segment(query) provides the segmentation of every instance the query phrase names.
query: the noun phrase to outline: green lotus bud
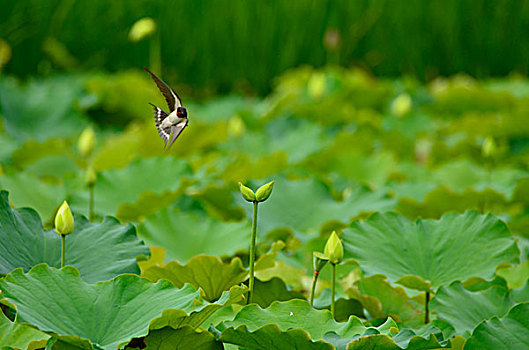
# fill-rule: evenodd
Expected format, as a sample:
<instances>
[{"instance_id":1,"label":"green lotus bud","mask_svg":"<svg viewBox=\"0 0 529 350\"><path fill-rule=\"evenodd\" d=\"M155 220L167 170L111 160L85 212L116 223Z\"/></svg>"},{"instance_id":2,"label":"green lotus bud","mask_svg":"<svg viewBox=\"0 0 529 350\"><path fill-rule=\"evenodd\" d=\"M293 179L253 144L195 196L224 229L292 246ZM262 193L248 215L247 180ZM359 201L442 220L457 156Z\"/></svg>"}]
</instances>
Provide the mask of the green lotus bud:
<instances>
[{"instance_id":1,"label":"green lotus bud","mask_svg":"<svg viewBox=\"0 0 529 350\"><path fill-rule=\"evenodd\" d=\"M66 201L64 201L57 212L55 219L55 228L57 233L61 235L67 235L73 232L74 228L74 219L71 211Z\"/></svg>"},{"instance_id":2,"label":"green lotus bud","mask_svg":"<svg viewBox=\"0 0 529 350\"><path fill-rule=\"evenodd\" d=\"M329 260L332 264L336 264L340 263L343 259L344 254L342 242L334 230L326 243L324 251L324 255L329 258Z\"/></svg>"},{"instance_id":3,"label":"green lotus bud","mask_svg":"<svg viewBox=\"0 0 529 350\"><path fill-rule=\"evenodd\" d=\"M245 131L245 124L241 117L237 115L233 115L235 116L230 117L228 121L228 127L227 125L228 135L232 137L240 137Z\"/></svg>"},{"instance_id":4,"label":"green lotus bud","mask_svg":"<svg viewBox=\"0 0 529 350\"><path fill-rule=\"evenodd\" d=\"M140 19L134 23L129 32L129 40L133 42L139 41L147 37L152 35L156 30L156 23L153 19L149 17L145 17Z\"/></svg>"},{"instance_id":5,"label":"green lotus bud","mask_svg":"<svg viewBox=\"0 0 529 350\"><path fill-rule=\"evenodd\" d=\"M95 171L92 166L89 166L85 172L84 178L85 184L89 186L93 186L95 183L97 179L97 175Z\"/></svg>"},{"instance_id":6,"label":"green lotus bud","mask_svg":"<svg viewBox=\"0 0 529 350\"><path fill-rule=\"evenodd\" d=\"M244 186L240 181L239 183L240 191L244 199L248 201L248 202L252 202L256 201L256 196L254 192L248 187Z\"/></svg>"},{"instance_id":7,"label":"green lotus bud","mask_svg":"<svg viewBox=\"0 0 529 350\"><path fill-rule=\"evenodd\" d=\"M412 103L411 97L408 94L404 93L396 97L391 104L390 109L391 113L396 116L401 117L402 117L407 114L411 111Z\"/></svg>"},{"instance_id":8,"label":"green lotus bud","mask_svg":"<svg viewBox=\"0 0 529 350\"><path fill-rule=\"evenodd\" d=\"M318 252L313 252L313 264L314 270L316 274L319 274L319 270L320 272L327 263L328 263L329 259L325 254Z\"/></svg>"},{"instance_id":9,"label":"green lotus bud","mask_svg":"<svg viewBox=\"0 0 529 350\"><path fill-rule=\"evenodd\" d=\"M272 181L262 186L256 191L255 196L256 200L259 202L263 202L267 200L271 194L272 192L274 181Z\"/></svg>"},{"instance_id":10,"label":"green lotus bud","mask_svg":"<svg viewBox=\"0 0 529 350\"><path fill-rule=\"evenodd\" d=\"M497 148L496 143L493 138L489 136L484 141L482 145L482 154L485 158L489 158L493 157L496 152Z\"/></svg>"},{"instance_id":11,"label":"green lotus bud","mask_svg":"<svg viewBox=\"0 0 529 350\"><path fill-rule=\"evenodd\" d=\"M323 96L326 90L326 78L324 74L325 73L318 72L314 72L316 73L313 73L308 82L307 90L308 90L309 95L313 98L319 98Z\"/></svg>"},{"instance_id":12,"label":"green lotus bud","mask_svg":"<svg viewBox=\"0 0 529 350\"><path fill-rule=\"evenodd\" d=\"M96 140L96 136L94 130L90 127L86 127L83 131L79 137L78 142L78 148L80 153L83 157L87 157L90 155L94 148Z\"/></svg>"}]
</instances>

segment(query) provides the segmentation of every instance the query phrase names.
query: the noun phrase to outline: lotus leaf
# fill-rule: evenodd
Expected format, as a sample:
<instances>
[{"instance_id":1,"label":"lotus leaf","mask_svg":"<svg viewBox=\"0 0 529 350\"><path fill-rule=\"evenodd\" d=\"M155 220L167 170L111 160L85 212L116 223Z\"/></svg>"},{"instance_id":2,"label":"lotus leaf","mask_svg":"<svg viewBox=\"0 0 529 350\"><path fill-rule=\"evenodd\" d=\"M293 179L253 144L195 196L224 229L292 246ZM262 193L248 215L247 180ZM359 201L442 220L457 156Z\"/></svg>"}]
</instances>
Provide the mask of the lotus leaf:
<instances>
[{"instance_id":1,"label":"lotus leaf","mask_svg":"<svg viewBox=\"0 0 529 350\"><path fill-rule=\"evenodd\" d=\"M93 282L110 279L121 273L140 273L136 261L136 257L141 254L148 255L150 250L136 237L135 228L130 224L123 226L113 218L107 217L100 223L90 223L84 217L76 216L74 232L66 238L66 263L77 267L86 281ZM8 193L3 190L0 194L0 273L8 273L14 269L20 267L27 271L34 265L44 262L56 267L60 266L61 248L60 236L53 230L47 231L43 230L39 216L34 210L25 208L19 209L13 209L9 206Z\"/></svg>"},{"instance_id":2,"label":"lotus leaf","mask_svg":"<svg viewBox=\"0 0 529 350\"><path fill-rule=\"evenodd\" d=\"M493 215L480 215L472 210L463 214L448 213L439 220L425 220L419 219L415 222L395 213L375 214L365 221L357 221L343 231L345 255L358 261L367 275L386 274L392 283L403 277L413 275L431 284L434 290L458 280L464 280L470 277L492 278L495 268L501 263L518 263L519 251L505 224ZM486 256L488 259L476 258L468 252L479 252L480 256Z\"/></svg>"},{"instance_id":3,"label":"lotus leaf","mask_svg":"<svg viewBox=\"0 0 529 350\"><path fill-rule=\"evenodd\" d=\"M0 280L0 288L7 299L16 305L19 319L35 325L42 331L75 336L90 340L94 345L104 349L115 349L119 345L133 338L147 335L149 322L160 315L164 309L180 309L188 313L196 309L199 292L188 284L179 290L167 281L160 281L155 284L138 276L125 274L108 281L95 284L89 284L82 280L77 269L69 266L59 270L44 264L40 264L32 268L26 275L21 269L16 269L4 279Z\"/></svg>"},{"instance_id":4,"label":"lotus leaf","mask_svg":"<svg viewBox=\"0 0 529 350\"><path fill-rule=\"evenodd\" d=\"M146 217L144 221L138 228L138 235L150 244L163 246L169 259L175 259L184 263L197 254L204 254L217 256L232 255L237 251L249 249L250 226L249 222L224 222L213 219L200 212L185 213L174 207L168 207Z\"/></svg>"},{"instance_id":5,"label":"lotus leaf","mask_svg":"<svg viewBox=\"0 0 529 350\"><path fill-rule=\"evenodd\" d=\"M142 272L142 276L156 283L159 279L165 279L173 283L176 287L181 288L184 284L188 283L192 285L196 288L200 288L203 292L202 297L206 300L211 302L217 300L223 292L229 290L233 285L238 285L246 280L248 272L242 265L240 258L235 258L229 263L225 263L218 257L203 255L198 255L193 257L184 265L179 264L177 261L173 261L163 266L151 266Z\"/></svg>"}]
</instances>

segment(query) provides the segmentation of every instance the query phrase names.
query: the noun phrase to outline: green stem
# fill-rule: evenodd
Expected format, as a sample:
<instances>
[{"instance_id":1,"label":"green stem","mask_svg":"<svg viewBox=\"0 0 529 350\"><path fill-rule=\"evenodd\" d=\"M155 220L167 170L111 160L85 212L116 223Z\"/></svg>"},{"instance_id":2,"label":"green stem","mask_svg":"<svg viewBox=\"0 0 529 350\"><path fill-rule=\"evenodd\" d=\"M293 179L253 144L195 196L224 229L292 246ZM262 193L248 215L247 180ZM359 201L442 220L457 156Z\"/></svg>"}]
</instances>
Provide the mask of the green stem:
<instances>
[{"instance_id":1,"label":"green stem","mask_svg":"<svg viewBox=\"0 0 529 350\"><path fill-rule=\"evenodd\" d=\"M429 322L429 307L430 295L430 291L426 292L425 305L425 324L428 324Z\"/></svg>"},{"instance_id":2,"label":"green stem","mask_svg":"<svg viewBox=\"0 0 529 350\"><path fill-rule=\"evenodd\" d=\"M92 184L93 185L89 185L89 220L92 221L94 220L94 185Z\"/></svg>"},{"instance_id":3,"label":"green stem","mask_svg":"<svg viewBox=\"0 0 529 350\"><path fill-rule=\"evenodd\" d=\"M249 266L250 268L249 285L248 304L252 303L253 292L254 284L254 274L255 252L256 235L257 217L257 213L258 203L256 200L254 203L253 213L252 230L251 236L250 255L250 259Z\"/></svg>"},{"instance_id":4,"label":"green stem","mask_svg":"<svg viewBox=\"0 0 529 350\"><path fill-rule=\"evenodd\" d=\"M313 306L315 290L319 274L319 271L315 270L314 272L312 286L311 291L310 302L311 306Z\"/></svg>"},{"instance_id":5,"label":"green stem","mask_svg":"<svg viewBox=\"0 0 529 350\"><path fill-rule=\"evenodd\" d=\"M61 233L61 267L62 269L65 265L65 239L66 235L62 235Z\"/></svg>"},{"instance_id":6,"label":"green stem","mask_svg":"<svg viewBox=\"0 0 529 350\"><path fill-rule=\"evenodd\" d=\"M336 264L332 263L331 262L332 270L332 278L331 297L331 312L334 319L335 316L335 293L336 273Z\"/></svg>"}]
</instances>

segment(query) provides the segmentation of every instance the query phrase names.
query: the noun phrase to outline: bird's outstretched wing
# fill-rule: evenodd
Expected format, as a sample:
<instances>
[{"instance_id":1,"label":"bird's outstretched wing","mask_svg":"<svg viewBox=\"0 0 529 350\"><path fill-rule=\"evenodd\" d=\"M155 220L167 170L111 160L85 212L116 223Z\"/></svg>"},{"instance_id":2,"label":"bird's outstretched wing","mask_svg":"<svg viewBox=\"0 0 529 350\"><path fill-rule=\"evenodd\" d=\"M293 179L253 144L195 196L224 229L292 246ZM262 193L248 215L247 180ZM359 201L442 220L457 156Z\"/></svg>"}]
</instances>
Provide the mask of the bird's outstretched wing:
<instances>
[{"instance_id":1,"label":"bird's outstretched wing","mask_svg":"<svg viewBox=\"0 0 529 350\"><path fill-rule=\"evenodd\" d=\"M168 116L168 114L160 108L151 103L150 102L151 105L154 109L154 118L156 127L160 136L164 141L166 145L169 138L171 132L171 128L162 128L161 125L162 121Z\"/></svg>"},{"instance_id":2,"label":"bird's outstretched wing","mask_svg":"<svg viewBox=\"0 0 529 350\"><path fill-rule=\"evenodd\" d=\"M167 141L166 143L166 147L169 148L170 148L175 141L184 129L188 124L188 119L186 118L185 117L184 121L172 126L170 129L171 135L171 140L168 146L167 145Z\"/></svg>"},{"instance_id":3,"label":"bird's outstretched wing","mask_svg":"<svg viewBox=\"0 0 529 350\"><path fill-rule=\"evenodd\" d=\"M177 108L182 106L181 100L177 94L162 80L153 73L148 68L144 67L144 70L149 73L159 89L163 95L168 105L170 112L172 112Z\"/></svg>"}]
</instances>

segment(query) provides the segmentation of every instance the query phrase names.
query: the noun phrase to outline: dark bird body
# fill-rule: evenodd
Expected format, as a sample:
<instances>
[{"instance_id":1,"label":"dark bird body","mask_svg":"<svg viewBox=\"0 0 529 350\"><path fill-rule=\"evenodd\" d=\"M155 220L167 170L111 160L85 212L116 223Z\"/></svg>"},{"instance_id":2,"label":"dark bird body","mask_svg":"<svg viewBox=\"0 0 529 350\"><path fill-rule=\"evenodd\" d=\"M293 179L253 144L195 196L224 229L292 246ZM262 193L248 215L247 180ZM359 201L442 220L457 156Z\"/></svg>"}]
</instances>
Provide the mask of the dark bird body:
<instances>
[{"instance_id":1,"label":"dark bird body","mask_svg":"<svg viewBox=\"0 0 529 350\"><path fill-rule=\"evenodd\" d=\"M170 148L181 133L188 124L187 111L182 105L181 100L177 94L162 80L148 69L143 68L149 73L167 102L170 113L168 113L151 103L155 111L154 116L155 123L160 136L164 140L166 148Z\"/></svg>"}]
</instances>

